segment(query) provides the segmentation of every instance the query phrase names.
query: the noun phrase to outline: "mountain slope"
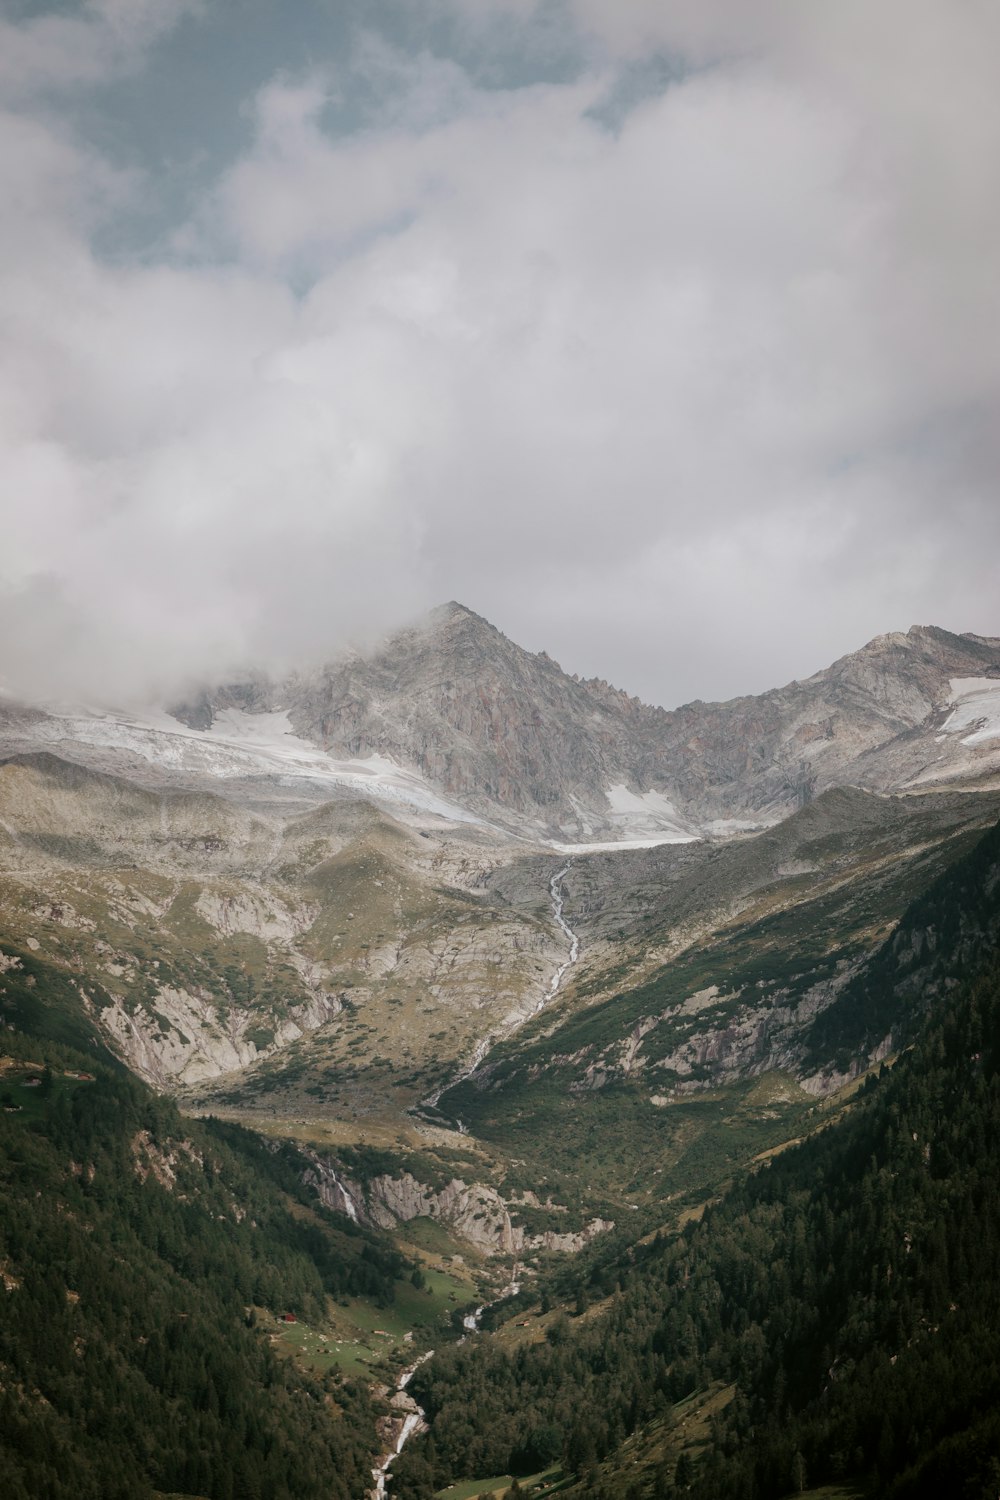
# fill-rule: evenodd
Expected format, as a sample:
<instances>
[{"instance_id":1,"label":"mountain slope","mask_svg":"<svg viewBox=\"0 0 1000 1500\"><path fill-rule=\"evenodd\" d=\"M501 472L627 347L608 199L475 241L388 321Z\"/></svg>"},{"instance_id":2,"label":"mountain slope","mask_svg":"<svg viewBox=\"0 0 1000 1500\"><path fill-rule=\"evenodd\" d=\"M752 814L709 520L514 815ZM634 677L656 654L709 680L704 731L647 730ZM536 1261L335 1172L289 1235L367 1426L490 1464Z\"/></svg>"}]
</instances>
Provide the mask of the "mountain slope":
<instances>
[{"instance_id":1,"label":"mountain slope","mask_svg":"<svg viewBox=\"0 0 1000 1500\"><path fill-rule=\"evenodd\" d=\"M386 1243L315 1206L300 1180L304 1162L209 1124L181 1120L174 1107L125 1074L26 1031L24 1014L0 1046L0 1183L4 1204L0 1241L0 1458L5 1500L138 1500L166 1490L222 1500L250 1494L263 1500L354 1500L365 1491L378 1445L371 1399L361 1384L306 1372L273 1348L277 1314L324 1320L330 1298L361 1294L391 1304L406 1263ZM36 966L35 991L44 995L52 976Z\"/></svg>"},{"instance_id":2,"label":"mountain slope","mask_svg":"<svg viewBox=\"0 0 1000 1500\"><path fill-rule=\"evenodd\" d=\"M490 843L474 836L427 839L363 802L342 801L311 809L253 809L212 793L146 787L42 753L0 761L0 937L23 955L37 954L64 977L68 1007L97 1029L139 1073L162 1088L197 1085L232 1074L233 1085L262 1058L312 1040L322 1076L308 1079L326 1105L367 1110L394 1089L411 1104L470 1055L485 1032L525 1017L537 1005L562 954L562 939L547 920L544 885L518 909L492 898L481 883L497 859Z\"/></svg>"},{"instance_id":3,"label":"mountain slope","mask_svg":"<svg viewBox=\"0 0 1000 1500\"><path fill-rule=\"evenodd\" d=\"M996 866L1000 835L995 829L934 893L942 935L941 958L960 982L937 1003L913 1049L869 1085L848 1115L762 1167L681 1232L649 1238L615 1260L596 1261L590 1285L578 1280L576 1318L547 1317L533 1335L456 1348L421 1369L412 1388L431 1419L431 1434L402 1457L395 1475L400 1500L423 1500L438 1486L472 1473L527 1472L559 1444L570 1493L602 1497L690 1494L700 1500L729 1496L772 1500L822 1484L860 1486L865 1494L923 1500L945 1493L983 1497L994 1493L1000 1465L1000 1373L995 1352L1000 1330L997 1181L1000 1170L1000 960L996 930L967 970L961 917L971 880ZM699 1395L711 1396L712 1422L695 1420ZM606 1299L588 1314L588 1291Z\"/></svg>"},{"instance_id":4,"label":"mountain slope","mask_svg":"<svg viewBox=\"0 0 1000 1500\"><path fill-rule=\"evenodd\" d=\"M642 704L607 684L568 677L545 653L531 655L464 606L451 603L366 654L346 653L321 669L273 683L257 673L241 683L207 688L173 710L44 712L7 703L0 712L0 746L10 753L49 747L65 757L161 785L206 788L213 783L229 797L255 804L365 796L425 825L472 820L521 837L572 844L622 840L668 841L770 825L830 786L855 785L881 792L955 785L994 786L1000 776L1000 641L927 627L881 637L802 682L724 703L695 702L671 711Z\"/></svg>"},{"instance_id":5,"label":"mountain slope","mask_svg":"<svg viewBox=\"0 0 1000 1500\"><path fill-rule=\"evenodd\" d=\"M651 1170L676 1190L701 1192L740 1162L797 1132L802 1114L882 1050L909 1001L890 993L887 1024L872 1036L849 987L912 900L969 846L1000 804L991 793L887 798L845 789L825 794L772 830L726 844L690 844L576 857L561 880L564 910L582 945L556 996L546 998L569 945L554 919L550 889L557 856L513 853L467 834L426 837L359 803L338 802L290 817L197 792L155 791L43 755L0 764L0 814L5 830L3 948L20 966L9 975L7 1010L28 997L18 981L42 960L62 985L54 1035L78 1042L95 1035L147 1078L201 1110L236 1109L247 1119L397 1121L487 1053L473 1077L422 1117L444 1127L459 1119L510 1164L478 1182L509 1197L544 1186L571 1215L531 1229L575 1237L595 1219L614 1220L649 1200ZM403 1193L411 1207L435 1195L425 1180Z\"/></svg>"},{"instance_id":6,"label":"mountain slope","mask_svg":"<svg viewBox=\"0 0 1000 1500\"><path fill-rule=\"evenodd\" d=\"M524 1160L564 1197L567 1176L605 1194L593 1207L618 1218L624 1208L646 1210L660 1191L698 1195L752 1157L800 1131L813 1106L907 1041L943 982L934 890L951 888L954 872L1000 812L1000 798L986 794L889 799L855 791L827 792L775 829L736 843L595 856L575 862L564 880L567 918L581 936L582 958L558 1000L493 1050L475 1073L442 1094L438 1108L492 1146ZM962 938L972 955L997 936L993 865L969 876L982 899L967 899ZM517 871L511 866L493 879L507 890Z\"/></svg>"},{"instance_id":7,"label":"mountain slope","mask_svg":"<svg viewBox=\"0 0 1000 1500\"><path fill-rule=\"evenodd\" d=\"M677 757L681 807L712 809L715 817L773 811L786 812L830 786L849 784L886 792L997 771L1000 696L991 683L1000 680L1000 640L954 634L932 627L913 627L908 633L881 636L808 679L761 695L720 704L691 703L669 715L666 758ZM985 719L993 728L978 739L976 728ZM976 700L971 713L960 705Z\"/></svg>"}]
</instances>

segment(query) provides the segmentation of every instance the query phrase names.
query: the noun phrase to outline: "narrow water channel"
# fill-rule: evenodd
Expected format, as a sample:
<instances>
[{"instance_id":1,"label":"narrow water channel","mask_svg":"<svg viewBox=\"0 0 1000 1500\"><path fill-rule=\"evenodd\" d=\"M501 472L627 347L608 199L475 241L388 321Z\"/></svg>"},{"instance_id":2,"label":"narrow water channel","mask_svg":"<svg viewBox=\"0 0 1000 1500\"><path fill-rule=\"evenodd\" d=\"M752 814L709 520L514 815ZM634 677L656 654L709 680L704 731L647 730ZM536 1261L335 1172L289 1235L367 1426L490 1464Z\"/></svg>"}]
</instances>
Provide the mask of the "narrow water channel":
<instances>
[{"instance_id":1,"label":"narrow water channel","mask_svg":"<svg viewBox=\"0 0 1000 1500\"><path fill-rule=\"evenodd\" d=\"M374 1486L369 1492L370 1500L385 1500L387 1482L391 1466L402 1451L407 1441L416 1433L426 1429L425 1413L412 1398L407 1398L409 1409L402 1408L405 1412L400 1430L390 1451L384 1455L381 1462L372 1472ZM395 1396L405 1395L407 1386L414 1373L424 1362L432 1357L434 1350L425 1352L412 1366L401 1372L396 1381Z\"/></svg>"},{"instance_id":2,"label":"narrow water channel","mask_svg":"<svg viewBox=\"0 0 1000 1500\"><path fill-rule=\"evenodd\" d=\"M579 938L565 920L563 882L571 867L568 863L550 877L549 888L554 920L569 942L568 956L556 970L545 993L530 1014L537 1015L557 994L567 971L577 962L579 955ZM411 1399L393 1448L373 1472L376 1487L369 1493L376 1500L385 1500L387 1479L392 1464L412 1435L426 1428L425 1412ZM463 1071L421 1102L417 1109L437 1111L440 1098L445 1091L473 1076L497 1041L510 1034L517 1027L511 1027L501 1032L490 1034L479 1043L470 1062ZM478 1332L483 1314L489 1307L516 1294L520 1289L515 1266L512 1280L493 1301L483 1304L462 1320L467 1335ZM434 1351L430 1351L397 1378L396 1397L403 1395L414 1372ZM456 1124L461 1131L464 1127L459 1119ZM348 1213L353 1206L348 1198Z\"/></svg>"},{"instance_id":3,"label":"narrow water channel","mask_svg":"<svg viewBox=\"0 0 1000 1500\"><path fill-rule=\"evenodd\" d=\"M562 883L570 868L568 863L550 877L549 890L554 920L569 942L569 955L555 972L547 990L528 1015L511 1025L490 1033L479 1042L469 1062L463 1070L421 1101L419 1105L413 1106L412 1112L419 1113L426 1110L437 1112L440 1099L445 1092L472 1077L482 1065L494 1045L512 1034L547 1006L556 997L566 973L578 960L580 948L579 938L564 918L564 896ZM461 1120L455 1120L458 1130L465 1132Z\"/></svg>"}]
</instances>

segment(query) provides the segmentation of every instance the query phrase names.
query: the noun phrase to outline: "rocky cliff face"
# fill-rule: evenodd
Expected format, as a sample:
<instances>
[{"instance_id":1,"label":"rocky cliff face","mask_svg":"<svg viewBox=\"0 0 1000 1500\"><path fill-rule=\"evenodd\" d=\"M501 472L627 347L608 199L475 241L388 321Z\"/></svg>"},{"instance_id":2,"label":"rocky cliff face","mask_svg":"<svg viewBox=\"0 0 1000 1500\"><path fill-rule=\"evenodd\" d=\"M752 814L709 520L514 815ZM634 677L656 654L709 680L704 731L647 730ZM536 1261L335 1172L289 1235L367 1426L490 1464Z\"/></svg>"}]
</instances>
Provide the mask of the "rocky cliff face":
<instances>
[{"instance_id":1,"label":"rocky cliff face","mask_svg":"<svg viewBox=\"0 0 1000 1500\"><path fill-rule=\"evenodd\" d=\"M727 816L786 813L828 787L847 784L888 791L997 769L1000 731L969 745L971 723L950 711L964 690L951 684L998 681L991 715L1000 707L1000 640L956 635L931 627L913 627L908 633L882 636L812 677L762 695L719 704L690 704L667 716L664 756L677 764L678 798L686 811Z\"/></svg>"},{"instance_id":2,"label":"rocky cliff face","mask_svg":"<svg viewBox=\"0 0 1000 1500\"><path fill-rule=\"evenodd\" d=\"M314 1187L323 1204L355 1220L387 1230L420 1217L437 1219L484 1254L518 1255L533 1251L577 1252L598 1235L614 1228L613 1221L595 1218L580 1227L530 1233L517 1220L517 1203L507 1201L491 1186L455 1178L436 1188L420 1182L409 1172L375 1177L363 1184L348 1177L338 1164L311 1152L304 1179Z\"/></svg>"},{"instance_id":3,"label":"rocky cliff face","mask_svg":"<svg viewBox=\"0 0 1000 1500\"><path fill-rule=\"evenodd\" d=\"M424 626L396 635L377 655L332 663L317 678L293 684L289 714L298 731L333 753L360 756L379 754L415 767L456 800L490 813L499 809L523 815L552 832L588 833L588 812L597 826L608 821L607 787L625 780L634 781L641 740L651 712L622 694L569 678L547 654L529 655L478 616L454 603L434 612Z\"/></svg>"}]
</instances>

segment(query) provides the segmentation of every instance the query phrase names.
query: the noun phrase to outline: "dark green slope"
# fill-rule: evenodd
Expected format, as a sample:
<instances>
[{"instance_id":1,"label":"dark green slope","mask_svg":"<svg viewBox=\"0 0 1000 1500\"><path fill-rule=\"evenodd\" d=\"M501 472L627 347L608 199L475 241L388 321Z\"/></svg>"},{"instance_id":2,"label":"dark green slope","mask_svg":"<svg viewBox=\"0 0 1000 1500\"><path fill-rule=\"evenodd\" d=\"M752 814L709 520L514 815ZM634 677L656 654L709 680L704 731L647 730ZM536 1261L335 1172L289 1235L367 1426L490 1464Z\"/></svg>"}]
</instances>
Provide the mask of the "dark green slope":
<instances>
[{"instance_id":1,"label":"dark green slope","mask_svg":"<svg viewBox=\"0 0 1000 1500\"><path fill-rule=\"evenodd\" d=\"M404 1262L375 1238L317 1207L300 1180L302 1165L291 1148L276 1150L234 1127L182 1120L175 1108L123 1073L53 1042L8 1030L0 1035L0 1487L4 1499L132 1500L154 1492L183 1493L219 1500L357 1500L368 1484L375 1443L374 1416L363 1386L307 1375L276 1355L256 1321L255 1307L318 1318L329 1296L362 1295L387 1304ZM46 975L39 964L32 992L43 1004ZM33 1070L41 1085L26 1086ZM41 1075L29 1064L49 1063Z\"/></svg>"},{"instance_id":2,"label":"dark green slope","mask_svg":"<svg viewBox=\"0 0 1000 1500\"><path fill-rule=\"evenodd\" d=\"M557 1432L573 1491L605 1496L674 1494L679 1433L670 1438L671 1407L695 1390L731 1388L702 1453L683 1454L680 1490L700 1500L775 1500L806 1486L851 1483L873 1495L922 1500L943 1495L996 1497L1000 1467L1000 965L995 936L968 947L968 912L996 913L1000 890L992 877L1000 835L995 831L930 895L939 939L934 956L943 991L911 1051L867 1087L850 1114L748 1178L683 1234L635 1247L616 1267L621 1289L603 1317L558 1323L546 1342L512 1352L485 1340L448 1352L419 1371L411 1387L433 1418L432 1434L403 1455L395 1472L399 1500L417 1500L458 1474L535 1467ZM622 1440L644 1429L667 1436L670 1463L623 1471Z\"/></svg>"},{"instance_id":3,"label":"dark green slope","mask_svg":"<svg viewBox=\"0 0 1000 1500\"><path fill-rule=\"evenodd\" d=\"M40 1043L56 1043L88 1053L91 1064L96 1060L120 1073L125 1067L109 1049L92 1015L112 1002L99 984L87 981L85 1001L83 987L64 970L47 963L5 939L0 946L0 1037L5 1030Z\"/></svg>"},{"instance_id":4,"label":"dark green slope","mask_svg":"<svg viewBox=\"0 0 1000 1500\"><path fill-rule=\"evenodd\" d=\"M999 824L980 839L968 856L940 874L908 908L896 928L830 1007L817 1017L807 1036L808 1051L813 1064L830 1057L846 1068L852 1057L864 1056L888 1036L896 1046L905 1044L917 1031L930 1002L956 985L958 975L972 971L984 957L1000 946L1000 828Z\"/></svg>"}]
</instances>

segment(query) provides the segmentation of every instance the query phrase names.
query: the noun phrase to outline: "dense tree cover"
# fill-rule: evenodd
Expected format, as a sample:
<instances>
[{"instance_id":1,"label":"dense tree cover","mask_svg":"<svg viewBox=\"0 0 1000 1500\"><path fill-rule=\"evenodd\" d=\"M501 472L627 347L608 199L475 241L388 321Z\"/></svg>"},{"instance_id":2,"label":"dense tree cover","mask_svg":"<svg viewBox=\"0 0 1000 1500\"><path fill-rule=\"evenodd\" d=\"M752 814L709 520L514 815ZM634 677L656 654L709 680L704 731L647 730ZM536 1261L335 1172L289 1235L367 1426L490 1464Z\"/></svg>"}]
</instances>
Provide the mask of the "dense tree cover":
<instances>
[{"instance_id":1,"label":"dense tree cover","mask_svg":"<svg viewBox=\"0 0 1000 1500\"><path fill-rule=\"evenodd\" d=\"M846 1478L869 1486L873 1494L916 1500L943 1494L996 1497L1000 1467L1000 959L977 939L980 970L962 979L966 939L964 870L951 889L935 891L936 937L952 932L951 961L937 964L945 993L913 1050L869 1086L853 1112L747 1179L682 1234L637 1248L620 1266L621 1293L600 1320L559 1319L544 1343L509 1352L483 1340L447 1352L416 1372L411 1389L433 1420L432 1434L403 1453L394 1472L398 1500L420 1500L456 1474L526 1471L550 1455L558 1436L564 1461L586 1488L600 1494L596 1463L613 1458L624 1437L689 1393L717 1381L734 1384L734 1397L716 1423L710 1451L686 1473L662 1477L661 1490L680 1488L698 1500L763 1500ZM997 883L977 900L997 902Z\"/></svg>"},{"instance_id":2,"label":"dense tree cover","mask_svg":"<svg viewBox=\"0 0 1000 1500\"><path fill-rule=\"evenodd\" d=\"M407 1447L393 1470L397 1500L422 1500L458 1474L525 1472L559 1458L593 1495L631 1493L635 1482L602 1479L597 1464L613 1466L624 1438L715 1381L733 1387L704 1457L658 1475L655 1493L770 1500L824 1481L853 1480L892 1500L996 1496L1000 1482L1000 967L997 946L999 832L993 832L953 876L930 889L879 957L898 1000L937 989L938 1005L910 1053L870 1085L851 1114L739 1184L696 1225L631 1249L597 1248L570 1301L579 1316L593 1295L614 1296L601 1318L557 1317L543 1344L508 1351L487 1339L467 1341L419 1368L410 1387L433 1421L431 1434ZM87 1041L62 1029L63 1006L38 960L26 960L7 999L19 1032L5 1032L4 1051L50 1066L19 1113L0 1113L0 1464L4 1497L91 1500L177 1491L218 1500L345 1500L365 1493L375 1434L364 1388L307 1377L277 1358L254 1325L253 1306L317 1317L330 1293L390 1301L402 1259L344 1219L326 1216L303 1189L297 1153L217 1120L193 1124L124 1073L59 1045ZM837 1020L881 1027L876 967ZM67 1083L65 1067L97 1073L92 1082Z\"/></svg>"},{"instance_id":3,"label":"dense tree cover","mask_svg":"<svg viewBox=\"0 0 1000 1500\"><path fill-rule=\"evenodd\" d=\"M0 1466L4 1499L130 1500L162 1490L225 1500L356 1500L369 1480L376 1434L365 1388L307 1376L276 1355L255 1323L254 1305L317 1316L329 1295L359 1292L388 1302L403 1260L346 1221L312 1208L291 1154L228 1125L182 1121L173 1107L124 1074L96 1068L93 1061L48 1043L49 1088L15 1093L27 1102L17 1113L0 1112ZM38 1056L38 1042L9 1034L5 1051ZM93 1082L71 1083L62 1076L65 1065L96 1072Z\"/></svg>"},{"instance_id":4,"label":"dense tree cover","mask_svg":"<svg viewBox=\"0 0 1000 1500\"><path fill-rule=\"evenodd\" d=\"M939 875L922 895L913 901L894 930L829 1007L816 1016L808 1039L813 1062L818 1066L832 1058L845 1069L854 1057L865 1056L890 1033L900 1042L909 1042L923 1023L928 1002L953 982L955 973L969 973L1000 944L1000 904L996 896L1000 867L1000 827L999 823L981 837L969 853Z\"/></svg>"}]
</instances>

